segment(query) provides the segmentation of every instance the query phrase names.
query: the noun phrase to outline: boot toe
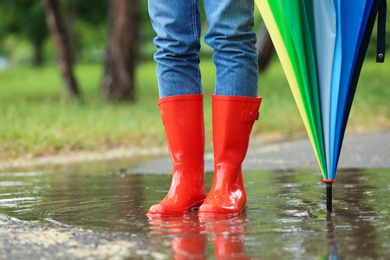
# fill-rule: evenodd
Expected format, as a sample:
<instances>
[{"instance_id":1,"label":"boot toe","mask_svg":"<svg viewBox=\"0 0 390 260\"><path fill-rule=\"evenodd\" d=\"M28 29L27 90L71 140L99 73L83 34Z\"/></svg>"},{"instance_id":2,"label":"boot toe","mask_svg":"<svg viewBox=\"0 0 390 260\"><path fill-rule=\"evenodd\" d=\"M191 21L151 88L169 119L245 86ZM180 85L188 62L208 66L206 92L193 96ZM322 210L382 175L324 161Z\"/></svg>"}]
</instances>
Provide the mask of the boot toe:
<instances>
[{"instance_id":1,"label":"boot toe","mask_svg":"<svg viewBox=\"0 0 390 260\"><path fill-rule=\"evenodd\" d=\"M172 216L181 215L187 212L189 210L186 208L176 208L168 205L156 204L152 206L151 207L148 211L147 215L153 215L168 216Z\"/></svg>"},{"instance_id":2,"label":"boot toe","mask_svg":"<svg viewBox=\"0 0 390 260\"><path fill-rule=\"evenodd\" d=\"M148 215L155 215L164 214L162 213L166 212L166 208L160 204L155 204L151 206L148 211Z\"/></svg>"},{"instance_id":3,"label":"boot toe","mask_svg":"<svg viewBox=\"0 0 390 260\"><path fill-rule=\"evenodd\" d=\"M203 200L202 201L192 204L185 206L182 205L180 206L173 204L159 203L151 206L147 214L148 215L173 216L182 215L193 210L196 210L199 206Z\"/></svg>"},{"instance_id":4,"label":"boot toe","mask_svg":"<svg viewBox=\"0 0 390 260\"><path fill-rule=\"evenodd\" d=\"M240 206L236 205L221 205L211 204L205 203L207 204L201 204L203 205L199 208L198 215L201 216L208 216L233 215L237 215L245 209L245 204Z\"/></svg>"}]
</instances>

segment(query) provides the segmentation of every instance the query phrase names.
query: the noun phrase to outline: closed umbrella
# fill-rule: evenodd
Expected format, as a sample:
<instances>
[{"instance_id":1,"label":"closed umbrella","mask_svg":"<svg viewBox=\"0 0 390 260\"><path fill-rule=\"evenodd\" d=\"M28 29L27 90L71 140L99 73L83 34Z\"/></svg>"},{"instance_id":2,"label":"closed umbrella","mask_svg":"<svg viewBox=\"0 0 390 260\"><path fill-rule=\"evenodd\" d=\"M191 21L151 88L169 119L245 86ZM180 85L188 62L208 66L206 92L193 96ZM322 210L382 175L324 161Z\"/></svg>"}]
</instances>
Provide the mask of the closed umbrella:
<instances>
[{"instance_id":1,"label":"closed umbrella","mask_svg":"<svg viewBox=\"0 0 390 260\"><path fill-rule=\"evenodd\" d=\"M386 8L386 0L256 0L257 5L269 32L280 60L310 139L323 176L323 180L327 185L327 210L332 212L332 183L335 179L343 139L359 76L378 11L380 16L378 39L378 61L384 62L384 40Z\"/></svg>"}]
</instances>

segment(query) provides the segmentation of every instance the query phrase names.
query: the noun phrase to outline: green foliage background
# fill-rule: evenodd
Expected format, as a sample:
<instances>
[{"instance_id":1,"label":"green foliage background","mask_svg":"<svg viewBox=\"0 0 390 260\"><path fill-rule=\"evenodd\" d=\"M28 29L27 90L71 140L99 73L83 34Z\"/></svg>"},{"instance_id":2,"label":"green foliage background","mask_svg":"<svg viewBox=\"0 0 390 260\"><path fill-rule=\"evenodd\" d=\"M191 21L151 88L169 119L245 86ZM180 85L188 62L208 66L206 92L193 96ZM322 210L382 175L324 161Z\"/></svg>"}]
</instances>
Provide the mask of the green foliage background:
<instances>
[{"instance_id":1,"label":"green foliage background","mask_svg":"<svg viewBox=\"0 0 390 260\"><path fill-rule=\"evenodd\" d=\"M63 87L55 59L53 41L46 35L44 47L46 62L40 69L30 66L33 55L31 36L37 26L42 26L43 16L40 1L26 0L1 0L0 5L0 55L8 59L8 68L0 71L0 161L18 158L34 158L38 156L61 154L77 151L105 151L110 149L123 147L127 149L144 148L165 145L164 135L156 102L158 96L154 62L152 56L155 50L152 40L154 36L147 13L146 1L139 1L140 26L139 31L139 54L136 72L136 86L137 102L130 104L121 104L101 103L99 96L99 88L102 75L104 54L107 37L107 1L99 0L92 3L87 1L62 1L68 16L74 29L75 44L77 56L76 76L85 97L85 103L70 104L63 100ZM264 98L261 110L261 118L254 128L252 142L263 142L273 138L293 138L306 136L305 130L278 59L275 55L270 67L259 78L259 95ZM347 131L371 131L390 128L389 102L390 94L389 58L382 64L375 64L375 32L361 75ZM211 101L210 97L213 92L215 68L211 60L211 51L203 44L201 66L205 100L205 110L207 149L211 149ZM256 11L256 31L262 18ZM204 32L208 26L204 22Z\"/></svg>"}]
</instances>

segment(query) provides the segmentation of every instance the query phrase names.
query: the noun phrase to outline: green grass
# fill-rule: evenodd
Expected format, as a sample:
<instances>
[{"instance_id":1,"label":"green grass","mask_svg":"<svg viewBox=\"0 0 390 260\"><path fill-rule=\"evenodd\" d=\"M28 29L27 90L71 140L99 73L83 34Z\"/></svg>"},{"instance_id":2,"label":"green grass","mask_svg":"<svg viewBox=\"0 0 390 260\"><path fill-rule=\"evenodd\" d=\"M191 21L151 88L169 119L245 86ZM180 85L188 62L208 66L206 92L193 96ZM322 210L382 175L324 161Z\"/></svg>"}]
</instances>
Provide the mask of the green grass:
<instances>
[{"instance_id":1,"label":"green grass","mask_svg":"<svg viewBox=\"0 0 390 260\"><path fill-rule=\"evenodd\" d=\"M101 103L99 99L99 84L101 77L101 67L98 65L78 66L76 74L81 86L85 99L84 103L77 104L67 103L62 97L62 84L56 68L32 69L22 69L1 72L0 77L1 92L0 97L0 120L1 124L0 137L1 141L0 158L13 158L26 155L35 156L57 153L65 151L107 149L121 145L128 146L155 145L162 142L159 128L159 116L156 103L157 93L154 88L154 76L152 64L142 66L138 75L140 79L138 84L139 90L139 102L132 104L115 104Z\"/></svg>"},{"instance_id":2,"label":"green grass","mask_svg":"<svg viewBox=\"0 0 390 260\"><path fill-rule=\"evenodd\" d=\"M30 157L65 153L71 151L101 151L117 147L150 147L163 145L165 141L157 105L158 94L154 61L140 64L137 69L137 102L130 104L113 104L99 102L99 85L102 73L101 64L77 65L76 74L85 99L85 103L68 103L63 98L62 83L57 67L46 67L41 69L27 68L8 69L0 72L0 160L22 157ZM259 84L259 94L264 98L261 110L261 118L254 128L253 135L256 140L262 140L263 136L277 134L286 137L293 137L305 135L305 131L295 103L278 60L275 59L268 71L260 75ZM363 69L351 115L348 129L355 131L371 131L390 127L389 99L390 95L388 65L367 61ZM205 99L205 111L207 147L211 147L211 96L213 92L215 68L211 61L207 59L201 62Z\"/></svg>"}]
</instances>

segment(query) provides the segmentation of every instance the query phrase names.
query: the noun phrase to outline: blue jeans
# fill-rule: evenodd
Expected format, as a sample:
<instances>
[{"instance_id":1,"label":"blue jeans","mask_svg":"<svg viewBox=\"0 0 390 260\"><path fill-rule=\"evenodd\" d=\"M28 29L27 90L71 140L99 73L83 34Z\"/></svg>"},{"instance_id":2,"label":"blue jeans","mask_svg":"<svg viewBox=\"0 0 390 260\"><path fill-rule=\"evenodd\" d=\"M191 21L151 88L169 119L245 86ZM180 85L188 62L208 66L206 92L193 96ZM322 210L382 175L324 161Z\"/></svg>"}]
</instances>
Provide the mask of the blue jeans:
<instances>
[{"instance_id":1,"label":"blue jeans","mask_svg":"<svg viewBox=\"0 0 390 260\"><path fill-rule=\"evenodd\" d=\"M200 43L201 25L198 0L148 0L148 7L152 25L157 35L154 40L157 50L154 56L157 65L158 85L160 97L188 94L202 94L200 66ZM209 28L205 35L205 43L214 49L213 60L216 66L216 73L215 94L231 96L257 96L258 72L256 42L256 35L252 30L254 22L253 14L254 0L204 0L204 6Z\"/></svg>"}]
</instances>

